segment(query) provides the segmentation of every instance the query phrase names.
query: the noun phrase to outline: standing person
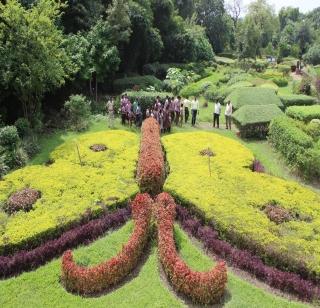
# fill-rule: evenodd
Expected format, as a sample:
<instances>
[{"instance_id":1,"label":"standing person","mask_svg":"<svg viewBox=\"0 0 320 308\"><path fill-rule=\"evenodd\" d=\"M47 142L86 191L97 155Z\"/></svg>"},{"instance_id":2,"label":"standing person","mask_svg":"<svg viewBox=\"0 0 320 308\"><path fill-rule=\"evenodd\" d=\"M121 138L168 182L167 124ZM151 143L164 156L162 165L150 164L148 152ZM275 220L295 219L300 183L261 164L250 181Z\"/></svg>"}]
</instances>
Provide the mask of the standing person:
<instances>
[{"instance_id":1,"label":"standing person","mask_svg":"<svg viewBox=\"0 0 320 308\"><path fill-rule=\"evenodd\" d=\"M219 128L219 120L221 112L221 106L220 101L217 101L214 106L213 124L213 127L215 127L217 122L217 128Z\"/></svg>"},{"instance_id":2,"label":"standing person","mask_svg":"<svg viewBox=\"0 0 320 308\"><path fill-rule=\"evenodd\" d=\"M170 122L170 118L169 105L167 105L165 109L164 107L163 116L163 126L164 132L169 132Z\"/></svg>"},{"instance_id":3,"label":"standing person","mask_svg":"<svg viewBox=\"0 0 320 308\"><path fill-rule=\"evenodd\" d=\"M178 127L179 123L180 116L181 106L181 97L179 96L175 99L174 103L175 109L175 123Z\"/></svg>"},{"instance_id":4,"label":"standing person","mask_svg":"<svg viewBox=\"0 0 320 308\"><path fill-rule=\"evenodd\" d=\"M122 125L125 125L126 123L126 101L127 103L125 96L122 96L121 101L121 105L120 109L121 115L121 121Z\"/></svg>"},{"instance_id":5,"label":"standing person","mask_svg":"<svg viewBox=\"0 0 320 308\"><path fill-rule=\"evenodd\" d=\"M174 121L175 113L175 105L174 98L173 96L169 102L169 109L171 117L171 121L173 122Z\"/></svg>"},{"instance_id":6,"label":"standing person","mask_svg":"<svg viewBox=\"0 0 320 308\"><path fill-rule=\"evenodd\" d=\"M114 99L113 97L109 99L106 106L107 111L108 115L108 124L109 128L114 128Z\"/></svg>"},{"instance_id":7,"label":"standing person","mask_svg":"<svg viewBox=\"0 0 320 308\"><path fill-rule=\"evenodd\" d=\"M184 120L184 105L185 104L181 103L180 110L180 114L179 123L180 127L182 127Z\"/></svg>"},{"instance_id":8,"label":"standing person","mask_svg":"<svg viewBox=\"0 0 320 308\"><path fill-rule=\"evenodd\" d=\"M192 121L192 126L195 126L196 122L197 114L199 114L199 102L197 97L195 97L191 102Z\"/></svg>"},{"instance_id":9,"label":"standing person","mask_svg":"<svg viewBox=\"0 0 320 308\"><path fill-rule=\"evenodd\" d=\"M137 103L136 112L136 125L137 127L141 127L142 123L142 112L141 107L139 102Z\"/></svg>"},{"instance_id":10,"label":"standing person","mask_svg":"<svg viewBox=\"0 0 320 308\"><path fill-rule=\"evenodd\" d=\"M136 114L136 110L138 105L138 103L137 99L135 99L132 105L132 110L134 114Z\"/></svg>"},{"instance_id":11,"label":"standing person","mask_svg":"<svg viewBox=\"0 0 320 308\"><path fill-rule=\"evenodd\" d=\"M189 99L188 100L188 96L184 101L183 103L184 107L185 121L185 123L187 123L189 118L190 112L190 105L191 103Z\"/></svg>"},{"instance_id":12,"label":"standing person","mask_svg":"<svg viewBox=\"0 0 320 308\"><path fill-rule=\"evenodd\" d=\"M233 107L231 103L231 101L228 101L226 105L225 113L226 123L226 129L230 129L231 131L231 123L232 119Z\"/></svg>"}]
</instances>

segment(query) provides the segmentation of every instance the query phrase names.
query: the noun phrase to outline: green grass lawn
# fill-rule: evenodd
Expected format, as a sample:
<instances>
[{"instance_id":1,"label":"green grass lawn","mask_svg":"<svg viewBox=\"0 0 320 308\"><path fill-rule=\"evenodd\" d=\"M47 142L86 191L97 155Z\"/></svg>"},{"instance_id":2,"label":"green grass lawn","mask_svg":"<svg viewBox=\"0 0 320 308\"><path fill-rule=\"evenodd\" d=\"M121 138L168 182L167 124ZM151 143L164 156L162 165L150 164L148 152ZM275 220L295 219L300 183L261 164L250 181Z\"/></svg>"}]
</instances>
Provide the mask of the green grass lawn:
<instances>
[{"instance_id":1,"label":"green grass lawn","mask_svg":"<svg viewBox=\"0 0 320 308\"><path fill-rule=\"evenodd\" d=\"M141 268L138 276L131 279L123 285L117 288L113 292L94 298L84 298L66 292L59 281L60 273L60 258L53 261L35 271L23 274L18 277L0 281L0 307L7 307L114 307L181 307L186 306L182 300L169 290L160 276L156 245L153 243L150 255ZM260 289L229 272L228 287L223 307L304 307L303 303L291 302ZM85 265L94 265L115 255L129 238L134 225L130 222L118 230L100 239L86 247L81 247L75 250L75 258L78 263ZM201 250L192 244L187 236L177 225L175 231L177 242L182 257L193 269L202 271L207 270L214 264L211 258L203 254Z\"/></svg>"}]
</instances>

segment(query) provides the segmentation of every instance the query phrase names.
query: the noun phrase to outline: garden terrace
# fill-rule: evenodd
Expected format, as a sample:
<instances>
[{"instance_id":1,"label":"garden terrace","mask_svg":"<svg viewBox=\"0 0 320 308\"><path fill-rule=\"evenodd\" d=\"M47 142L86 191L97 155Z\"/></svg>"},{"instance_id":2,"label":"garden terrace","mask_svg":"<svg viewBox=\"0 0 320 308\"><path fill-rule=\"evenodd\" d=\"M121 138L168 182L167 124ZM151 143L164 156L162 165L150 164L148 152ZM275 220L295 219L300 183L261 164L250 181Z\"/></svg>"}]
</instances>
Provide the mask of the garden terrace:
<instances>
[{"instance_id":1,"label":"garden terrace","mask_svg":"<svg viewBox=\"0 0 320 308\"><path fill-rule=\"evenodd\" d=\"M138 135L123 131L109 131L85 135L67 142L59 147L50 155L54 163L48 166L41 165L29 166L9 174L0 183L0 203L5 204L12 194L24 188L29 187L41 192L41 198L36 201L29 212L20 211L13 215L8 215L4 212L1 212L6 218L0 234L0 252L8 254L22 248L31 248L37 246L45 239L54 238L64 231L81 222L85 213L90 212L92 217L100 215L106 210L121 205L125 205L128 199L139 191L135 179L136 162L138 158ZM108 147L108 151L93 152L89 146L102 142Z\"/></svg>"},{"instance_id":2,"label":"garden terrace","mask_svg":"<svg viewBox=\"0 0 320 308\"><path fill-rule=\"evenodd\" d=\"M164 187L165 191L169 192L184 205L190 206L203 217L215 226L222 237L241 247L247 248L261 256L264 260L273 265L316 279L320 279L320 272L319 259L320 253L317 233L320 216L320 196L296 183L286 181L266 174L252 172L250 168L254 159L253 154L237 142L219 135L210 133L199 132L197 133L179 134L163 137L162 140L171 170ZM295 214L296 219L278 225L271 221L263 210L270 203L280 206ZM208 160L198 154L205 147L210 147L216 155L211 160L211 175L209 171Z\"/></svg>"}]
</instances>

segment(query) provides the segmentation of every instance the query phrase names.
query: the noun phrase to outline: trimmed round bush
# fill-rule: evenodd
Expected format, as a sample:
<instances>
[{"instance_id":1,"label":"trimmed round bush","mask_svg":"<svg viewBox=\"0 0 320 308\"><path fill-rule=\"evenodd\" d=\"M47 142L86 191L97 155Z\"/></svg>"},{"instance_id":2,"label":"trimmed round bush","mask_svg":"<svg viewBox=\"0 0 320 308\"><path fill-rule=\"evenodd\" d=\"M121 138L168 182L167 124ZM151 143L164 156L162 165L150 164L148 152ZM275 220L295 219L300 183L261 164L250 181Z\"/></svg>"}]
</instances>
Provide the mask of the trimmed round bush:
<instances>
[{"instance_id":1,"label":"trimmed round bush","mask_svg":"<svg viewBox=\"0 0 320 308\"><path fill-rule=\"evenodd\" d=\"M14 126L6 126L0 129L0 145L11 149L15 148L18 143L20 140L18 132L16 127Z\"/></svg>"},{"instance_id":2,"label":"trimmed round bush","mask_svg":"<svg viewBox=\"0 0 320 308\"><path fill-rule=\"evenodd\" d=\"M294 106L302 106L313 105L317 103L317 99L315 97L304 95L298 95L294 94L292 95L281 95L279 96L282 102L285 107Z\"/></svg>"}]
</instances>

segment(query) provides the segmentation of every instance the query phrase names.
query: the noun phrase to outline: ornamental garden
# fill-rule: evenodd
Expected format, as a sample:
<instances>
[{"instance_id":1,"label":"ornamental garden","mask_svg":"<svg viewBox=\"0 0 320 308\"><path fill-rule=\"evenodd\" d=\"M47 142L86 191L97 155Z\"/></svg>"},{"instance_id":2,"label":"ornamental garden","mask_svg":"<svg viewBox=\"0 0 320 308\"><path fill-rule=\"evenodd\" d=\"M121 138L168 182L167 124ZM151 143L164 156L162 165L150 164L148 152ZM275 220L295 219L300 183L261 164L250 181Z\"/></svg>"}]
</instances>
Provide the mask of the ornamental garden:
<instances>
[{"instance_id":1,"label":"ornamental garden","mask_svg":"<svg viewBox=\"0 0 320 308\"><path fill-rule=\"evenodd\" d=\"M89 0L73 1L33 0L7 0L0 3L0 308L62 307L249 307L320 307L320 7L303 14L298 8L286 7L277 12L266 0L251 1L246 12L239 0L165 0ZM216 126L217 112L221 123Z\"/></svg>"}]
</instances>

